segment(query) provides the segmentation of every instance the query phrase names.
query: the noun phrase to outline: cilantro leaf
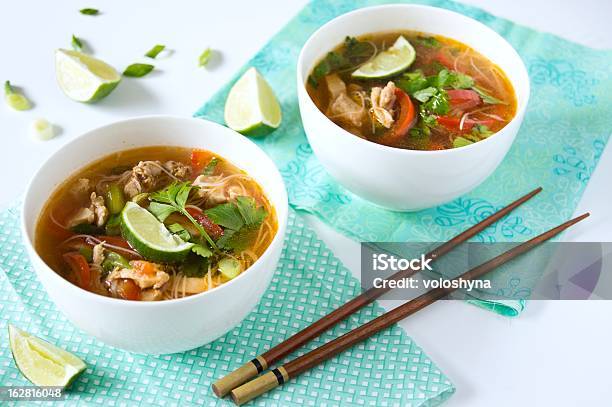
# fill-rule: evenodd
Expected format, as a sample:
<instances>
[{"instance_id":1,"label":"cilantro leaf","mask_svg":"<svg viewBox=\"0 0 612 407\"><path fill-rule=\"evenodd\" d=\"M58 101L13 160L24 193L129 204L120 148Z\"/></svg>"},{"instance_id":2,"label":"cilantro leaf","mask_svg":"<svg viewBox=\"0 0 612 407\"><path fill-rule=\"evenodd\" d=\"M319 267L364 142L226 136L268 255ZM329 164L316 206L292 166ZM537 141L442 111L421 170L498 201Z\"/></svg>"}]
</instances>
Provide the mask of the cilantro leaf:
<instances>
[{"instance_id":1,"label":"cilantro leaf","mask_svg":"<svg viewBox=\"0 0 612 407\"><path fill-rule=\"evenodd\" d=\"M142 77L150 73L154 69L154 65L138 63L135 63L130 65L124 70L123 75L127 77Z\"/></svg>"},{"instance_id":2,"label":"cilantro leaf","mask_svg":"<svg viewBox=\"0 0 612 407\"><path fill-rule=\"evenodd\" d=\"M148 211L152 213L160 222L164 222L167 217L178 210L172 205L155 202L151 202L148 207Z\"/></svg>"},{"instance_id":3,"label":"cilantro leaf","mask_svg":"<svg viewBox=\"0 0 612 407\"><path fill-rule=\"evenodd\" d=\"M219 162L219 161L216 157L212 157L212 158L202 171L202 175L213 175L215 169Z\"/></svg>"},{"instance_id":4,"label":"cilantro leaf","mask_svg":"<svg viewBox=\"0 0 612 407\"><path fill-rule=\"evenodd\" d=\"M191 251L201 257L207 258L211 256L213 254L211 250L208 248L202 245L197 244L192 247Z\"/></svg>"},{"instance_id":5,"label":"cilantro leaf","mask_svg":"<svg viewBox=\"0 0 612 407\"><path fill-rule=\"evenodd\" d=\"M433 96L438 92L438 89L434 87L429 87L416 91L411 96L420 102L426 102Z\"/></svg>"},{"instance_id":6,"label":"cilantro leaf","mask_svg":"<svg viewBox=\"0 0 612 407\"><path fill-rule=\"evenodd\" d=\"M80 39L73 34L72 37L71 43L72 47L75 51L81 52L83 48L83 45Z\"/></svg>"},{"instance_id":7,"label":"cilantro leaf","mask_svg":"<svg viewBox=\"0 0 612 407\"><path fill-rule=\"evenodd\" d=\"M222 204L218 205L205 211L205 214L215 223L226 228L234 230L238 230L244 225L244 221L240 212L236 204L232 202Z\"/></svg>"},{"instance_id":8,"label":"cilantro leaf","mask_svg":"<svg viewBox=\"0 0 612 407\"><path fill-rule=\"evenodd\" d=\"M79 12L84 15L97 15L99 14L99 10L98 9L90 8L82 8L84 9L80 9Z\"/></svg>"},{"instance_id":9,"label":"cilantro leaf","mask_svg":"<svg viewBox=\"0 0 612 407\"><path fill-rule=\"evenodd\" d=\"M200 257L196 255L189 255L183 263L180 268L180 272L187 277L193 277L200 278L206 275L208 271L208 259Z\"/></svg>"},{"instance_id":10,"label":"cilantro leaf","mask_svg":"<svg viewBox=\"0 0 612 407\"><path fill-rule=\"evenodd\" d=\"M156 45L148 51L145 55L146 56L150 58L154 59L165 49L165 45L158 45L160 44Z\"/></svg>"},{"instance_id":11,"label":"cilantro leaf","mask_svg":"<svg viewBox=\"0 0 612 407\"><path fill-rule=\"evenodd\" d=\"M251 243L256 237L258 232L258 228L254 226L245 226L238 231L231 230L227 230L221 238L216 242L220 247L226 249L231 249L236 251L240 251L245 249L249 247Z\"/></svg>"},{"instance_id":12,"label":"cilantro leaf","mask_svg":"<svg viewBox=\"0 0 612 407\"><path fill-rule=\"evenodd\" d=\"M434 37L430 36L418 36L416 40L417 43L430 48L440 48L441 44L441 42Z\"/></svg>"},{"instance_id":13,"label":"cilantro leaf","mask_svg":"<svg viewBox=\"0 0 612 407\"><path fill-rule=\"evenodd\" d=\"M172 224L168 226L169 231L178 236L182 240L186 242L190 240L191 239L191 235L190 234L181 224L177 223Z\"/></svg>"},{"instance_id":14,"label":"cilantro leaf","mask_svg":"<svg viewBox=\"0 0 612 407\"><path fill-rule=\"evenodd\" d=\"M267 215L266 210L262 207L256 207L256 203L254 198L245 196L240 196L236 198L236 205L246 225L249 226L259 225L263 221Z\"/></svg>"},{"instance_id":15,"label":"cilantro leaf","mask_svg":"<svg viewBox=\"0 0 612 407\"><path fill-rule=\"evenodd\" d=\"M334 51L327 53L325 57L316 65L308 79L309 84L314 87L317 87L320 80L327 75L337 71L351 68L357 66L371 58L376 51L375 47L372 43L365 41L360 41L353 37L346 36L343 49L339 51Z\"/></svg>"},{"instance_id":16,"label":"cilantro leaf","mask_svg":"<svg viewBox=\"0 0 612 407\"><path fill-rule=\"evenodd\" d=\"M481 88L477 86L472 86L472 90L476 91L479 95L480 96L484 103L491 104L507 104L507 103L490 95L486 91Z\"/></svg>"}]
</instances>

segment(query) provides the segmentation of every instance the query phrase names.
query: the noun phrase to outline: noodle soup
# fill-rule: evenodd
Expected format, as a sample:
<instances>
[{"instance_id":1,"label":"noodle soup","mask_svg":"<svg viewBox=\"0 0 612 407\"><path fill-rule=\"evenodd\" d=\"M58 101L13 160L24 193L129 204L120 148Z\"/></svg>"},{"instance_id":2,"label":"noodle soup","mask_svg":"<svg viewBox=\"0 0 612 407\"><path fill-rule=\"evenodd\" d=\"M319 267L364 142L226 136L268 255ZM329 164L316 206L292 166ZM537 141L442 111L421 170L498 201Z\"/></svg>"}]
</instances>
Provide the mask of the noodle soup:
<instances>
[{"instance_id":1,"label":"noodle soup","mask_svg":"<svg viewBox=\"0 0 612 407\"><path fill-rule=\"evenodd\" d=\"M349 37L312 67L305 89L317 107L331 120L354 135L376 143L398 148L416 150L438 150L462 147L485 139L505 127L515 117L517 105L514 89L503 71L483 55L466 45L447 37L411 31L396 31L364 35L357 38Z\"/></svg>"},{"instance_id":2,"label":"noodle soup","mask_svg":"<svg viewBox=\"0 0 612 407\"><path fill-rule=\"evenodd\" d=\"M147 301L173 299L208 291L234 278L245 271L266 251L277 231L276 213L259 185L247 174L219 155L204 150L161 146L140 148L114 153L95 162L73 175L54 192L44 208L36 226L35 245L38 254L54 271L81 288L101 295L130 300Z\"/></svg>"}]
</instances>

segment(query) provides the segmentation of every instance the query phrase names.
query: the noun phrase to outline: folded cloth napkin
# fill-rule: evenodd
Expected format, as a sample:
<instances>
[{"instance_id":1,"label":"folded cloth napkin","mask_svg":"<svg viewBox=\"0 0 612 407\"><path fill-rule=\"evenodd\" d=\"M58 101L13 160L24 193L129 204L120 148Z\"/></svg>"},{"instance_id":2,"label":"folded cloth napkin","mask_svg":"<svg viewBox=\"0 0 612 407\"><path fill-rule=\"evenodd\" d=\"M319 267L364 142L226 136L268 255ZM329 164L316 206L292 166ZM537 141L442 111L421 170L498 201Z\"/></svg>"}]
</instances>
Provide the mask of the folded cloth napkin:
<instances>
[{"instance_id":1,"label":"folded cloth napkin","mask_svg":"<svg viewBox=\"0 0 612 407\"><path fill-rule=\"evenodd\" d=\"M602 153L611 131L610 110L612 103L612 51L593 50L548 34L541 33L494 16L480 9L446 0L425 0L418 3L447 8L479 20L505 37L517 50L527 66L531 80L531 98L521 130L506 158L492 176L472 192L444 205L414 213L398 213L379 208L359 198L342 187L329 176L313 154L302 129L297 102L295 72L298 53L306 40L321 25L339 15L360 7L405 1L355 0L314 0L307 5L236 74L236 78L251 66L255 66L266 78L274 89L282 105L283 121L280 128L266 138L256 141L273 158L280 169L287 185L290 203L294 208L315 214L332 227L359 241L382 241L437 242L444 241L481 220L495 210L538 186L545 188L534 201L520 208L478 236L477 240L490 242L523 241L566 220L571 216ZM233 79L194 114L223 124L223 106ZM517 315L524 307L523 300L510 298L504 301L473 300L477 304L504 315Z\"/></svg>"},{"instance_id":2,"label":"folded cloth napkin","mask_svg":"<svg viewBox=\"0 0 612 407\"><path fill-rule=\"evenodd\" d=\"M257 307L240 325L218 340L188 352L157 356L140 355L112 348L77 329L58 312L36 277L21 241L19 226L19 209L15 207L0 213L0 344L0 384L4 386L20 386L29 384L15 366L8 343L7 323L12 324L74 353L87 363L88 369L72 384L65 401L67 405L142 406L209 405L234 405L227 399L221 401L214 396L210 388L211 383L325 315L359 293L360 284L296 214L291 210L283 253L271 285ZM436 406L453 394L454 388L451 382L403 330L394 326L304 374L281 387L256 399L253 404L261 406L280 406L299 405ZM373 303L301 349L299 354L313 349L382 313L381 306Z\"/></svg>"}]
</instances>

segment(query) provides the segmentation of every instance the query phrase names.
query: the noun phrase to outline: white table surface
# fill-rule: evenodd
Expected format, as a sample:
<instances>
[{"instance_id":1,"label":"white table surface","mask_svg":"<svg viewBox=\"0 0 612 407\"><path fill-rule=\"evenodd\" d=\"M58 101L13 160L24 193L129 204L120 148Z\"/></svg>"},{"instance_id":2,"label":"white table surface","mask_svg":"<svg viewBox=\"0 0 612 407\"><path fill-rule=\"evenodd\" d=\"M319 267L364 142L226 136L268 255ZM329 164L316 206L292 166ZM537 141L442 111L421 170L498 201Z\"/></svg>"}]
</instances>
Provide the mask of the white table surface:
<instances>
[{"instance_id":1,"label":"white table surface","mask_svg":"<svg viewBox=\"0 0 612 407\"><path fill-rule=\"evenodd\" d=\"M62 145L84 131L119 119L148 114L170 114L189 116L305 4L305 0L277 1L272 0L207 2L201 1L166 2L157 0L59 2L22 0L2 3L0 78L23 87L37 106L29 112L14 112L0 105L0 134L4 149L0 165L3 183L0 192L0 207L7 205L24 191L27 182L41 161ZM519 405L592 406L610 405L612 390L609 368L612 364L612 302L532 302L520 318L507 319L459 302L446 301L437 304L401 323L456 385L457 391L446 406L515 406ZM78 104L64 97L54 81L53 49L69 46L72 33L87 40L96 55L121 69L131 63L144 60L140 56L156 43L165 44L175 52L168 58L156 61L156 72L145 79L125 80L112 96L95 105ZM605 0L557 1L518 0L513 1L467 0L493 13L541 30L548 31L594 48L612 48L611 3ZM610 182L612 175L612 153L608 146L576 212L588 210L594 215L567 235L567 239L586 241L612 241L612 220ZM337 255L355 274L359 274L358 245L311 217L309 221ZM33 141L28 133L30 122L37 117L44 117L62 127L62 135L49 142ZM208 45L223 52L210 70L197 68L198 54ZM77 10L83 7L99 7L103 14L97 17L81 16Z\"/></svg>"}]
</instances>

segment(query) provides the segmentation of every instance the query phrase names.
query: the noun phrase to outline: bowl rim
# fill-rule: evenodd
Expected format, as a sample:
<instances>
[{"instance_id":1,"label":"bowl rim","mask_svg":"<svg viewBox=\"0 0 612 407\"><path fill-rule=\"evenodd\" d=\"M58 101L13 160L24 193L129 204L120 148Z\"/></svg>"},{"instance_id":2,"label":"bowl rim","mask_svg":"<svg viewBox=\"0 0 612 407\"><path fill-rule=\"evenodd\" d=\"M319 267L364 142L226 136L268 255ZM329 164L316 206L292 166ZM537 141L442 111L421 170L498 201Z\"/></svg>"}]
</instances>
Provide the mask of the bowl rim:
<instances>
[{"instance_id":1,"label":"bowl rim","mask_svg":"<svg viewBox=\"0 0 612 407\"><path fill-rule=\"evenodd\" d=\"M444 8L418 4L385 4L359 8L339 15L321 26L310 35L302 47L298 56L296 73L298 84L298 95L303 92L309 108L313 108L316 112L315 114L340 130L341 137L350 136L357 144L393 154L408 155L414 154L423 156L428 155L438 155L461 154L461 151L468 151L472 149L483 148L486 144L495 143L496 135L502 132L509 126L516 123L520 126L530 98L531 86L527 69L524 62L514 47L504 38L491 28L479 21L463 14ZM519 104L517 100L517 109L512 119L501 129L485 139L472 144L460 147L440 150L416 150L406 149L379 144L369 140L363 139L346 130L328 118L314 103L306 89L306 79L302 73L304 65L304 53L316 36L323 30L328 29L340 20L360 14L369 13L388 8L413 9L419 9L428 10L439 13L445 13L455 18L467 19L473 24L489 32L490 35L503 42L509 47L509 51L519 62L521 74L527 79L524 84L525 88L525 94L524 103ZM315 61L319 61L325 53L329 52L332 48L324 50ZM516 84L508 78L515 92L517 88ZM489 56L483 54L488 60ZM465 44L471 47L473 45ZM308 71L312 70L311 66Z\"/></svg>"},{"instance_id":2,"label":"bowl rim","mask_svg":"<svg viewBox=\"0 0 612 407\"><path fill-rule=\"evenodd\" d=\"M56 150L42 162L28 182L20 209L21 220L20 227L22 236L21 240L25 243L29 256L34 255L46 268L45 272L49 272L54 278L78 296L89 297L93 300L97 300L110 305L119 305L123 304L129 307L171 307L186 303L193 302L218 292L229 286L234 285L253 267L263 262L272 255L270 248L279 244L282 252L288 220L289 209L286 188L284 181L276 165L265 151L251 140L229 128L213 121L201 118L161 114L153 114L151 115L142 115L114 121L105 124L85 131L64 144ZM282 185L280 200L284 213L282 217L275 204L278 226L276 234L262 255L246 270L235 278L219 286L207 291L180 298L157 301L133 301L101 295L84 289L70 282L62 277L45 262L38 253L31 238L27 231L25 210L28 205L30 192L36 179L40 176L43 168L55 159L58 154L73 145L77 140L88 137L93 133L100 131L106 131L114 126L140 121L145 122L149 120L175 120L199 124L203 122L222 131L231 132L243 139L243 141L261 151L272 164L274 176L278 177ZM38 273L35 266L30 258L28 258L34 273ZM101 154L99 159L111 153L107 152ZM39 219L38 214L33 228L38 224ZM271 273L277 271L272 269Z\"/></svg>"}]
</instances>

